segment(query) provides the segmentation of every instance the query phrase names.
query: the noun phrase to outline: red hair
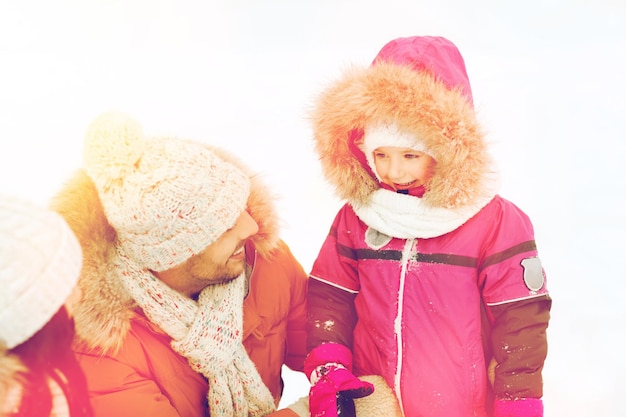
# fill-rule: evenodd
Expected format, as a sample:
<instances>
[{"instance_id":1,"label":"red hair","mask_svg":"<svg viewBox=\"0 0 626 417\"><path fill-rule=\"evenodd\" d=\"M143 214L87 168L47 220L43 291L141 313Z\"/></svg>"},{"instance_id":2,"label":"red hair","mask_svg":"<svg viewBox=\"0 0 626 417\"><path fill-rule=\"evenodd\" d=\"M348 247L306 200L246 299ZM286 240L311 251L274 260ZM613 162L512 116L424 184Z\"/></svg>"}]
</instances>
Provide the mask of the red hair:
<instances>
[{"instance_id":1,"label":"red hair","mask_svg":"<svg viewBox=\"0 0 626 417\"><path fill-rule=\"evenodd\" d=\"M49 379L53 380L62 389L68 404L70 417L88 417L92 416L91 408L89 402L85 377L72 351L72 342L75 334L73 321L68 315L67 311L63 305L42 329L26 341L10 350L9 354L16 355L25 366L27 370L19 373L17 377L23 386L23 392L19 409L15 416L24 417L36 417L49 416L52 408L52 395L49 385Z\"/></svg>"}]
</instances>

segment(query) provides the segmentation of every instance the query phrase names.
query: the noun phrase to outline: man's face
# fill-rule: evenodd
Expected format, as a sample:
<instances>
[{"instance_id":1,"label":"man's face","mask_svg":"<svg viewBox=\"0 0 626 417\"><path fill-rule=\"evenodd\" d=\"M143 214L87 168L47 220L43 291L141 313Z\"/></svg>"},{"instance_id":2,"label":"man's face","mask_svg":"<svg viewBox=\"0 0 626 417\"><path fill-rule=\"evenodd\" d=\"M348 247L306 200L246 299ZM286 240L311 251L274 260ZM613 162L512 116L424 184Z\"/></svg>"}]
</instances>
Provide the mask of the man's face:
<instances>
[{"instance_id":1,"label":"man's face","mask_svg":"<svg viewBox=\"0 0 626 417\"><path fill-rule=\"evenodd\" d=\"M185 263L170 270L156 274L159 278L178 291L189 296L194 297L208 285L226 282L238 277L243 271L245 264L244 246L246 239L258 232L258 226L254 219L244 210L237 220L232 228L228 230L202 252L188 259Z\"/></svg>"}]
</instances>

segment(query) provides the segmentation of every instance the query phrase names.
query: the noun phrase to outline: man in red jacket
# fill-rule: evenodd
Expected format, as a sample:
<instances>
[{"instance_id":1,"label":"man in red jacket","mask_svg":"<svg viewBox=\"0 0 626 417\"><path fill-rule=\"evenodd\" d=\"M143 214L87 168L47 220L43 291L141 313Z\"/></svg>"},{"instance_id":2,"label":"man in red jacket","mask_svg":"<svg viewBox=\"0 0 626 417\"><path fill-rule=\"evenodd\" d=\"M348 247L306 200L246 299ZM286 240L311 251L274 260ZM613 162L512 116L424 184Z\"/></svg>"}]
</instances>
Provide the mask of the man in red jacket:
<instances>
[{"instance_id":1,"label":"man in red jacket","mask_svg":"<svg viewBox=\"0 0 626 417\"><path fill-rule=\"evenodd\" d=\"M95 417L151 416L204 417L211 415L260 416L273 412L282 393L281 369L284 363L294 370L301 370L305 352L305 310L306 274L278 234L277 220L266 188L243 165L225 152L202 144L168 137L145 137L138 123L122 113L107 113L94 120L85 137L84 166L53 199L53 207L64 216L81 242L85 260L79 284L84 294L75 314L77 338L75 351L86 375Z\"/></svg>"}]
</instances>

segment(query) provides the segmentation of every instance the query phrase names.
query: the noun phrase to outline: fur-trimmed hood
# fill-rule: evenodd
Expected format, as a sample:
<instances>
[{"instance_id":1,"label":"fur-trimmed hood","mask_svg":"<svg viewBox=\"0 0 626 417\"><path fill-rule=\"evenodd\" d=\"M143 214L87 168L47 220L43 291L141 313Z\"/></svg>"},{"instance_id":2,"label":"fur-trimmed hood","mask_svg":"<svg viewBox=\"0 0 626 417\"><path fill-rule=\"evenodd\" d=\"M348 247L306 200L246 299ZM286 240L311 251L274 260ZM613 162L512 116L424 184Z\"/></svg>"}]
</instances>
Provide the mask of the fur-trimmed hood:
<instances>
[{"instance_id":1,"label":"fur-trimmed hood","mask_svg":"<svg viewBox=\"0 0 626 417\"><path fill-rule=\"evenodd\" d=\"M371 66L364 68L352 67L318 97L311 115L315 143L325 177L335 188L337 195L357 208L371 204L372 196L381 188L361 149L364 133L370 127L380 125L392 125L420 140L420 147L426 148L437 162L433 177L427 187L421 203L431 208L451 210L463 210L467 207L482 206L495 195L496 184L483 133L477 121L470 87L463 59L454 45L446 39L438 37L414 37L392 40L380 51Z\"/></svg>"},{"instance_id":2,"label":"fur-trimmed hood","mask_svg":"<svg viewBox=\"0 0 626 417\"><path fill-rule=\"evenodd\" d=\"M94 183L84 170L80 168L51 201L51 207L64 217L80 241L83 251L83 266L79 283L83 295L74 317L78 341L84 348L103 353L114 353L119 349L130 327L130 320L134 314L135 302L129 295L113 270L111 260L115 253L116 232L107 220ZM247 204L247 210L259 225L259 232L251 238L259 255L270 256L279 243L279 224L274 205L273 197L258 175L254 174L242 163L226 151L206 145L210 150L226 161L236 166L250 177L250 193Z\"/></svg>"}]
</instances>

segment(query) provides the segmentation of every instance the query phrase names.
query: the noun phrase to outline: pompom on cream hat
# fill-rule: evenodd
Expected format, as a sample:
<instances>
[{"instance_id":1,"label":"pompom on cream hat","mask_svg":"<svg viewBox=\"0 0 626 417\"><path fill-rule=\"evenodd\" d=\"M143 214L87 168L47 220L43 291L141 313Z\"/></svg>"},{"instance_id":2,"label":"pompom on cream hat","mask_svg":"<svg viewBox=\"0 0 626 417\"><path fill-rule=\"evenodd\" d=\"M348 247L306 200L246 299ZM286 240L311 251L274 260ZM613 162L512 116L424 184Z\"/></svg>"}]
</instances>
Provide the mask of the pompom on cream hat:
<instances>
[{"instance_id":1,"label":"pompom on cream hat","mask_svg":"<svg viewBox=\"0 0 626 417\"><path fill-rule=\"evenodd\" d=\"M88 128L84 145L84 163L86 171L95 184L108 221L117 233L118 243L139 267L161 272L181 264L192 256L201 252L235 224L237 219L245 208L250 189L248 177L232 164L221 159L206 146L200 143L169 137L145 137L138 122L122 112L108 112L95 119Z\"/></svg>"},{"instance_id":2,"label":"pompom on cream hat","mask_svg":"<svg viewBox=\"0 0 626 417\"><path fill-rule=\"evenodd\" d=\"M10 350L26 341L41 329L64 304L76 286L82 266L82 252L79 242L65 221L59 214L16 197L1 195L0 203L0 343Z\"/></svg>"}]
</instances>

